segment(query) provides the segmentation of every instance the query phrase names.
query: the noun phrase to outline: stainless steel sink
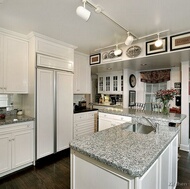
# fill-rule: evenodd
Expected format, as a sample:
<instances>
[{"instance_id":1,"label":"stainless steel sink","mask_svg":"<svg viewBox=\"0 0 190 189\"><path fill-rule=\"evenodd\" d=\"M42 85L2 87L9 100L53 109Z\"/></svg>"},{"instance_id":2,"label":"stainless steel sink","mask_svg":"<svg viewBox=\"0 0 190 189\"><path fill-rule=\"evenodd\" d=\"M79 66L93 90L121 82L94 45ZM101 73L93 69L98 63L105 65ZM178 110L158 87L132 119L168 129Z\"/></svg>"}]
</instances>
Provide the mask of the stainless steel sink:
<instances>
[{"instance_id":1,"label":"stainless steel sink","mask_svg":"<svg viewBox=\"0 0 190 189\"><path fill-rule=\"evenodd\" d=\"M145 134L149 134L151 132L156 130L151 126L145 125L144 125L140 123L136 123L138 124L133 124L129 125L125 126L127 125L123 126L123 130L132 131L133 132Z\"/></svg>"}]
</instances>

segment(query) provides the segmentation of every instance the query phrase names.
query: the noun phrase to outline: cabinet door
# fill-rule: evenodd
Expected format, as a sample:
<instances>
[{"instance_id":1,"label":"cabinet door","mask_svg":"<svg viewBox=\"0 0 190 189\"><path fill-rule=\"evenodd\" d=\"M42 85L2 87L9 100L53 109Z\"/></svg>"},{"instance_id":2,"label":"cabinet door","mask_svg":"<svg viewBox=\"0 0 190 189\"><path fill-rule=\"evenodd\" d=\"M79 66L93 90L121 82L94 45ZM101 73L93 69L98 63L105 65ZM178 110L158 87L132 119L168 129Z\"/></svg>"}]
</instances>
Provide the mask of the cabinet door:
<instances>
[{"instance_id":1,"label":"cabinet door","mask_svg":"<svg viewBox=\"0 0 190 189\"><path fill-rule=\"evenodd\" d=\"M0 93L2 93L4 89L4 71L3 56L3 37L4 36L0 35Z\"/></svg>"},{"instance_id":2,"label":"cabinet door","mask_svg":"<svg viewBox=\"0 0 190 189\"><path fill-rule=\"evenodd\" d=\"M75 59L74 68L74 93L77 94L90 94L91 92L91 68L90 68L88 56L80 54L75 53L75 56L74 61Z\"/></svg>"},{"instance_id":3,"label":"cabinet door","mask_svg":"<svg viewBox=\"0 0 190 189\"><path fill-rule=\"evenodd\" d=\"M4 78L5 92L8 93L27 93L28 91L28 42L13 38L5 36L4 39Z\"/></svg>"},{"instance_id":4,"label":"cabinet door","mask_svg":"<svg viewBox=\"0 0 190 189\"><path fill-rule=\"evenodd\" d=\"M105 76L105 90L106 92L110 92L111 90L111 77L109 76Z\"/></svg>"},{"instance_id":5,"label":"cabinet door","mask_svg":"<svg viewBox=\"0 0 190 189\"><path fill-rule=\"evenodd\" d=\"M170 150L169 145L166 149L161 155L159 159L159 167L160 171L159 172L159 183L160 187L158 188L163 189L168 188L170 186L169 173L170 168L169 164L170 166L169 155L170 151L168 150Z\"/></svg>"},{"instance_id":6,"label":"cabinet door","mask_svg":"<svg viewBox=\"0 0 190 189\"><path fill-rule=\"evenodd\" d=\"M114 93L119 91L118 80L119 80L119 76L118 75L114 75L113 77L112 75L112 88Z\"/></svg>"},{"instance_id":7,"label":"cabinet door","mask_svg":"<svg viewBox=\"0 0 190 189\"><path fill-rule=\"evenodd\" d=\"M33 129L29 129L27 130L13 133L12 136L13 140L12 141L12 168L15 168L24 165L33 161L34 159L34 146L33 133Z\"/></svg>"},{"instance_id":8,"label":"cabinet door","mask_svg":"<svg viewBox=\"0 0 190 189\"><path fill-rule=\"evenodd\" d=\"M63 150L64 149L69 148L69 143L72 139L73 123L73 75L72 73L62 72L57 72L57 76L56 97L56 111L57 139L57 151Z\"/></svg>"},{"instance_id":9,"label":"cabinet door","mask_svg":"<svg viewBox=\"0 0 190 189\"><path fill-rule=\"evenodd\" d=\"M53 153L54 151L54 125L55 127L54 120L54 85L53 83L54 79L54 75L53 71L49 70L41 69L37 69L37 159L48 155Z\"/></svg>"},{"instance_id":10,"label":"cabinet door","mask_svg":"<svg viewBox=\"0 0 190 189\"><path fill-rule=\"evenodd\" d=\"M177 179L178 163L178 137L177 135L171 143L170 146L170 181L169 186L173 189L175 189L177 185Z\"/></svg>"},{"instance_id":11,"label":"cabinet door","mask_svg":"<svg viewBox=\"0 0 190 189\"><path fill-rule=\"evenodd\" d=\"M2 173L7 171L11 169L11 134L3 134L1 135L0 136L0 173Z\"/></svg>"},{"instance_id":12,"label":"cabinet door","mask_svg":"<svg viewBox=\"0 0 190 189\"><path fill-rule=\"evenodd\" d=\"M104 92L104 77L103 76L99 76L98 79L98 93Z\"/></svg>"},{"instance_id":13,"label":"cabinet door","mask_svg":"<svg viewBox=\"0 0 190 189\"><path fill-rule=\"evenodd\" d=\"M109 119L99 118L99 128L98 129L99 131L107 129L112 127L112 121Z\"/></svg>"}]
</instances>

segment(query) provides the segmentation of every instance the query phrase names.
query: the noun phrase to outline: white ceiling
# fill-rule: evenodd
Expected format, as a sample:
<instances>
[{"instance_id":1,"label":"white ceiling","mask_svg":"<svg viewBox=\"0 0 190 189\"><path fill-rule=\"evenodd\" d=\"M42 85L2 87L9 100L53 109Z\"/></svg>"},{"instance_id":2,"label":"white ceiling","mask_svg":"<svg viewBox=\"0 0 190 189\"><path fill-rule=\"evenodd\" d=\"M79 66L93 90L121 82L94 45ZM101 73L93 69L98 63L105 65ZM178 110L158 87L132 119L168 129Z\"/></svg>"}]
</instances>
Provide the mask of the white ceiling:
<instances>
[{"instance_id":1,"label":"white ceiling","mask_svg":"<svg viewBox=\"0 0 190 189\"><path fill-rule=\"evenodd\" d=\"M126 32L101 14L95 13L94 9L88 5L85 7L92 12L90 19L86 22L76 15L76 8L80 5L82 5L81 0L5 0L0 6L0 27L10 30L25 34L34 31L62 41L77 46L79 51L88 54L92 54L97 53L93 50L95 49L122 42L126 39ZM168 35L176 34L181 32L190 31L190 23L188 20L190 17L190 0L145 0L141 1L127 0L90 0L96 5L100 5L107 14L108 14L122 26L139 37L158 32L164 30L169 29ZM160 62L165 60L169 61L168 66L174 64L172 61L180 61L181 54L177 53L174 57L168 56L164 59L164 57L160 59ZM133 65L135 68L136 61L134 61ZM136 69L140 69L137 63ZM143 60L148 61L149 58ZM160 64L160 68L164 65Z\"/></svg>"}]
</instances>

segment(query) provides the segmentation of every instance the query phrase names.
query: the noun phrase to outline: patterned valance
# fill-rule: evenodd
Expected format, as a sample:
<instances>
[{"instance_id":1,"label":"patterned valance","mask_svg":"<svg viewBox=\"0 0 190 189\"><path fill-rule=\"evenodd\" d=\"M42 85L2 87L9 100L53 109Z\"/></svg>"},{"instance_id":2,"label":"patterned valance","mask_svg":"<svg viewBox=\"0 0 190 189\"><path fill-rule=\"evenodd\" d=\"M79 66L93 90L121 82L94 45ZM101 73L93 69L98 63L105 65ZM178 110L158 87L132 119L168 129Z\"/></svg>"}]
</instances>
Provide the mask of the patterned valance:
<instances>
[{"instance_id":1,"label":"patterned valance","mask_svg":"<svg viewBox=\"0 0 190 189\"><path fill-rule=\"evenodd\" d=\"M141 76L141 82L150 83L158 83L165 82L170 80L170 73L171 69L166 69L168 70L160 70L150 71L140 72Z\"/></svg>"}]
</instances>

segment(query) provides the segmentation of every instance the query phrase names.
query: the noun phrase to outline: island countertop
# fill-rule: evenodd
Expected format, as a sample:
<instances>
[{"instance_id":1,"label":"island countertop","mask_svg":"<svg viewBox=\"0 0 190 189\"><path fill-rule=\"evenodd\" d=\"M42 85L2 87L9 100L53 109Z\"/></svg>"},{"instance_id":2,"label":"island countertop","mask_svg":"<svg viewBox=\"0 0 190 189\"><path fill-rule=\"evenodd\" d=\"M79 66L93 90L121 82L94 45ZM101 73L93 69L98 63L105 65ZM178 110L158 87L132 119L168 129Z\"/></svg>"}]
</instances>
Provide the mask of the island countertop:
<instances>
[{"instance_id":1,"label":"island countertop","mask_svg":"<svg viewBox=\"0 0 190 189\"><path fill-rule=\"evenodd\" d=\"M124 129L129 123L124 123L124 124L117 126L89 135L84 136L76 139L70 143L71 149L75 150L87 156L105 164L134 177L139 177L143 175L150 167L179 132L179 127L170 127L166 125L160 125L159 131L160 132L156 134L153 132L146 134L135 133Z\"/></svg>"},{"instance_id":2,"label":"island countertop","mask_svg":"<svg viewBox=\"0 0 190 189\"><path fill-rule=\"evenodd\" d=\"M132 118L140 117L138 118L143 117L150 118L150 119L163 122L166 121L166 122L181 123L186 117L186 115L182 114L170 113L167 115L161 114L163 113L158 113L150 111L134 109L130 108L103 108L105 109L100 109L99 112L112 114L125 116L134 117Z\"/></svg>"}]
</instances>

